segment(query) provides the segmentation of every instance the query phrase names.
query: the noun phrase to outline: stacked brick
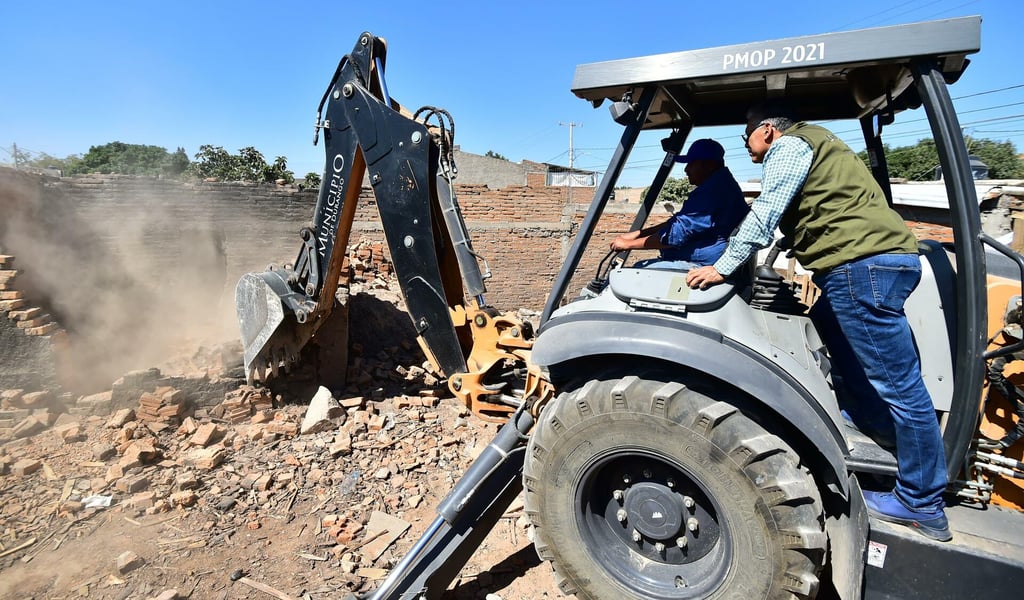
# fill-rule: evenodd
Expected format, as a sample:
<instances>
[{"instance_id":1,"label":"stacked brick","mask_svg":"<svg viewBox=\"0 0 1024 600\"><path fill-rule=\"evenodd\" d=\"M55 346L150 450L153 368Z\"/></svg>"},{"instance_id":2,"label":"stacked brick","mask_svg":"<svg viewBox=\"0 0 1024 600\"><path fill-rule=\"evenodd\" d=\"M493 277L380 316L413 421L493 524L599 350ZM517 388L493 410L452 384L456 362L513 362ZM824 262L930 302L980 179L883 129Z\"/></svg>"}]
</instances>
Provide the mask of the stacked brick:
<instances>
[{"instance_id":1,"label":"stacked brick","mask_svg":"<svg viewBox=\"0 0 1024 600\"><path fill-rule=\"evenodd\" d=\"M363 240L352 246L343 261L342 270L339 279L339 285L347 285L355 281L362 281L373 280L379 277L386 279L393 271L392 263L386 255L386 246L381 242L372 242Z\"/></svg>"},{"instance_id":2,"label":"stacked brick","mask_svg":"<svg viewBox=\"0 0 1024 600\"><path fill-rule=\"evenodd\" d=\"M39 336L51 334L59 329L58 324L40 307L31 306L24 293L14 288L14 280L19 273L13 266L14 257L9 255L0 255L0 314L6 313L8 318L13 321L19 329L23 329L26 335Z\"/></svg>"},{"instance_id":3,"label":"stacked brick","mask_svg":"<svg viewBox=\"0 0 1024 600\"><path fill-rule=\"evenodd\" d=\"M249 421L255 417L265 415L273 409L273 400L270 393L267 389L244 385L235 390L228 393L218 409L222 418L232 424L237 424Z\"/></svg>"},{"instance_id":4,"label":"stacked brick","mask_svg":"<svg viewBox=\"0 0 1024 600\"><path fill-rule=\"evenodd\" d=\"M190 406L186 399L185 393L180 390L170 387L163 386L157 388L152 392L145 392L140 396L138 407L135 411L136 417L152 429L179 425L181 421L189 412Z\"/></svg>"}]
</instances>

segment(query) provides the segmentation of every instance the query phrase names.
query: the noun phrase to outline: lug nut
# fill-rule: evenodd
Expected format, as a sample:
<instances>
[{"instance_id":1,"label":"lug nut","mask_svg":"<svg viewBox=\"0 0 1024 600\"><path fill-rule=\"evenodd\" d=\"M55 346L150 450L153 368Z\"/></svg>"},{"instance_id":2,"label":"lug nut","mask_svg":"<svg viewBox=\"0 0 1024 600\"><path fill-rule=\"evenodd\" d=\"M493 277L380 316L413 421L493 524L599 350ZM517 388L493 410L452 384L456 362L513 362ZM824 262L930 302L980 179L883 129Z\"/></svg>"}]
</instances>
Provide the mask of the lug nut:
<instances>
[{"instance_id":1,"label":"lug nut","mask_svg":"<svg viewBox=\"0 0 1024 600\"><path fill-rule=\"evenodd\" d=\"M675 541L677 547L681 548L685 548L687 545L687 538L684 536L679 536Z\"/></svg>"},{"instance_id":2,"label":"lug nut","mask_svg":"<svg viewBox=\"0 0 1024 600\"><path fill-rule=\"evenodd\" d=\"M684 506L688 509L693 510L694 506L695 506L695 502L692 498L688 496L684 496L683 501Z\"/></svg>"},{"instance_id":3,"label":"lug nut","mask_svg":"<svg viewBox=\"0 0 1024 600\"><path fill-rule=\"evenodd\" d=\"M613 498L617 501L622 502L624 497L624 494L622 490L614 490L613 493Z\"/></svg>"},{"instance_id":4,"label":"lug nut","mask_svg":"<svg viewBox=\"0 0 1024 600\"><path fill-rule=\"evenodd\" d=\"M675 483L674 479L670 478L666 480L666 483L667 487L671 488L675 488L676 483Z\"/></svg>"},{"instance_id":5,"label":"lug nut","mask_svg":"<svg viewBox=\"0 0 1024 600\"><path fill-rule=\"evenodd\" d=\"M652 471L649 469L644 469L643 472L643 476L646 478L651 478L652 476Z\"/></svg>"},{"instance_id":6,"label":"lug nut","mask_svg":"<svg viewBox=\"0 0 1024 600\"><path fill-rule=\"evenodd\" d=\"M641 534L638 530L634 529L632 533L632 538L634 542L640 542L642 538Z\"/></svg>"},{"instance_id":7,"label":"lug nut","mask_svg":"<svg viewBox=\"0 0 1024 600\"><path fill-rule=\"evenodd\" d=\"M627 512L623 509L619 509L616 514L616 517L619 522L625 522L627 519Z\"/></svg>"},{"instance_id":8,"label":"lug nut","mask_svg":"<svg viewBox=\"0 0 1024 600\"><path fill-rule=\"evenodd\" d=\"M665 552L665 546L662 542L657 542L654 547L656 552L661 553Z\"/></svg>"},{"instance_id":9,"label":"lug nut","mask_svg":"<svg viewBox=\"0 0 1024 600\"><path fill-rule=\"evenodd\" d=\"M622 476L622 479L625 484L629 484L631 481L631 477L627 474L626 474Z\"/></svg>"},{"instance_id":10,"label":"lug nut","mask_svg":"<svg viewBox=\"0 0 1024 600\"><path fill-rule=\"evenodd\" d=\"M696 533L698 530L698 522L696 518L691 517L687 521L687 529L692 532Z\"/></svg>"}]
</instances>

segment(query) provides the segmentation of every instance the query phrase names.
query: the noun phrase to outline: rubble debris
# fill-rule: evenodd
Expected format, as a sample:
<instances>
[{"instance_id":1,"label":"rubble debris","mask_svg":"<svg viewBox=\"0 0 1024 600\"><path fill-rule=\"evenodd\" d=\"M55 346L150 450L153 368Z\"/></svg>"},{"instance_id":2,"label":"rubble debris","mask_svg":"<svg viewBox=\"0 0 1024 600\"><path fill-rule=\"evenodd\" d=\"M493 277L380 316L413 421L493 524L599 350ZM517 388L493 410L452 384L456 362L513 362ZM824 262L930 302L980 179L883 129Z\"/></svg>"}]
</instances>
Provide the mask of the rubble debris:
<instances>
[{"instance_id":1,"label":"rubble debris","mask_svg":"<svg viewBox=\"0 0 1024 600\"><path fill-rule=\"evenodd\" d=\"M146 422L176 423L184 417L189 408L184 394L179 390L168 387L158 387L153 393L143 393L139 399L139 405L135 412L136 417L140 420Z\"/></svg>"},{"instance_id":2,"label":"rubble debris","mask_svg":"<svg viewBox=\"0 0 1024 600\"><path fill-rule=\"evenodd\" d=\"M269 391L265 388L244 385L228 394L214 413L232 424L237 424L247 421L255 415L273 409L273 401Z\"/></svg>"},{"instance_id":3,"label":"rubble debris","mask_svg":"<svg viewBox=\"0 0 1024 600\"><path fill-rule=\"evenodd\" d=\"M207 470L212 470L223 462L225 458L226 452L223 447L215 446L208 448L198 448L188 453L185 458L185 463L197 468Z\"/></svg>"},{"instance_id":4,"label":"rubble debris","mask_svg":"<svg viewBox=\"0 0 1024 600\"><path fill-rule=\"evenodd\" d=\"M29 547L36 543L37 539L34 537L19 545L0 552L0 558L4 557L8 555L13 554Z\"/></svg>"},{"instance_id":5,"label":"rubble debris","mask_svg":"<svg viewBox=\"0 0 1024 600\"><path fill-rule=\"evenodd\" d=\"M375 561L410 527L410 523L381 511L373 511L367 525L367 537L371 539L361 548L371 561Z\"/></svg>"},{"instance_id":6,"label":"rubble debris","mask_svg":"<svg viewBox=\"0 0 1024 600\"><path fill-rule=\"evenodd\" d=\"M134 552L129 550L124 552L116 558L116 572L123 575L140 567L144 564L144 560Z\"/></svg>"},{"instance_id":7,"label":"rubble debris","mask_svg":"<svg viewBox=\"0 0 1024 600\"><path fill-rule=\"evenodd\" d=\"M23 459L14 463L14 464L11 468L12 474L19 476L27 476L39 470L42 466L42 462L36 459Z\"/></svg>"},{"instance_id":8,"label":"rubble debris","mask_svg":"<svg viewBox=\"0 0 1024 600\"><path fill-rule=\"evenodd\" d=\"M156 369L128 373L109 391L69 400L53 392L40 406L24 407L25 390L0 390L0 542L9 549L32 537L41 553L32 564L63 552L69 543L52 552L62 539L87 538L96 527L113 521L152 531L151 556L122 561L129 570L75 577L59 592L36 591L36 597L70 597L81 590L91 593L107 585L123 589L122 598L220 597L227 582L215 583L214 571L177 572L177 560L229 554L243 556L245 569L281 595L327 597L361 592L385 576L432 518L432 509L473 459L467 448L483 448L498 428L473 419L462 404L450 396L437 374L424 367L417 346L412 341L390 345L353 344L352 365L368 378L321 396L327 414L305 405L313 387L273 389L236 383L217 397L199 401L188 382L164 376ZM23 566L17 552L0 556L4 576ZM35 433L15 439L13 428L31 418ZM289 580L269 558L294 567L302 575ZM117 551L96 546L106 564L119 565ZM509 529L526 529L521 511L505 519ZM322 582L319 593L304 587L313 580ZM172 573L182 579L161 579Z\"/></svg>"},{"instance_id":9,"label":"rubble debris","mask_svg":"<svg viewBox=\"0 0 1024 600\"><path fill-rule=\"evenodd\" d=\"M238 579L238 583L244 584L256 590L263 592L280 600L293 600L292 597L277 590L268 585L254 581L244 575Z\"/></svg>"},{"instance_id":10,"label":"rubble debris","mask_svg":"<svg viewBox=\"0 0 1024 600\"><path fill-rule=\"evenodd\" d=\"M335 419L340 419L343 423L346 413L342 407L327 388L320 386L311 400L299 430L300 434L309 434L332 429L336 426Z\"/></svg>"}]
</instances>

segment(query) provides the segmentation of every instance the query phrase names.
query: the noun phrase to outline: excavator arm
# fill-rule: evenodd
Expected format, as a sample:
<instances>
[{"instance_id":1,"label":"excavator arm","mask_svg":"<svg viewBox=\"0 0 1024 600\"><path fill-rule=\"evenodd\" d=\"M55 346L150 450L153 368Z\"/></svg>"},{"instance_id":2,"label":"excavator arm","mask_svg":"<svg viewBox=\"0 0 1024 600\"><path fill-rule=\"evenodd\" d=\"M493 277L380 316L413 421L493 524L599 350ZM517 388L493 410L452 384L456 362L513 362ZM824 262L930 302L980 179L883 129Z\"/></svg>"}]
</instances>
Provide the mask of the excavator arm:
<instances>
[{"instance_id":1,"label":"excavator arm","mask_svg":"<svg viewBox=\"0 0 1024 600\"><path fill-rule=\"evenodd\" d=\"M454 166L451 155L454 127L446 111L428 107L411 114L388 95L384 79L385 41L363 32L351 53L342 59L318 108L317 132L323 131L326 158L324 174L311 227L302 229L300 250L294 264L243 275L236 287L236 303L248 376L261 378L296 360L331 312L365 175L373 191L396 275L421 347L434 366L448 378L449 389L481 418L507 422L438 509L437 518L401 562L394 567L386 581L364 598L383 600L406 598L438 599L521 489L525 442L541 406L553 396L552 388L529 362L533 339L532 327L512 314L500 313L484 303L484 280L479 257L473 252L453 190Z\"/></svg>"},{"instance_id":2,"label":"excavator arm","mask_svg":"<svg viewBox=\"0 0 1024 600\"><path fill-rule=\"evenodd\" d=\"M236 306L248 377L262 379L297 360L301 349L314 338L334 306L336 290L365 176L373 191L396 274L421 347L432 364L449 379L449 388L475 412L491 419L510 414L521 400L511 380L522 375L532 342L532 330L517 319L488 308L483 299L485 275L472 248L454 193L455 168L451 154L454 126L447 112L429 106L411 114L388 95L384 77L386 42L363 32L351 53L341 59L318 109L316 131L324 136L325 168L311 227L301 229L302 244L293 264L244 275L236 286ZM475 301L465 306L466 295Z\"/></svg>"}]
</instances>

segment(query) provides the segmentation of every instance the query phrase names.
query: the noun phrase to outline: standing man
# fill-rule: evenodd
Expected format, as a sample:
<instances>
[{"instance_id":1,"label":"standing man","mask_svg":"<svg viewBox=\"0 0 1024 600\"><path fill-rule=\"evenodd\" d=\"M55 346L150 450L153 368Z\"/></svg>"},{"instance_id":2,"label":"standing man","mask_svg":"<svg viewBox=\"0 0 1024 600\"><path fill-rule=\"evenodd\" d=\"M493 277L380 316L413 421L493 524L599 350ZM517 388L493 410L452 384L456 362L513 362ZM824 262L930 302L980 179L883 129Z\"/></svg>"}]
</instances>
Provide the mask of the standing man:
<instances>
[{"instance_id":1,"label":"standing man","mask_svg":"<svg viewBox=\"0 0 1024 600\"><path fill-rule=\"evenodd\" d=\"M686 269L695 266L713 264L725 250L730 235L749 210L739 185L724 163L724 148L713 139L699 139L691 145L687 154L674 157L676 162L686 163L685 171L690 182L696 186L678 211L666 221L657 225L619 235L610 244L611 250L660 249L660 258L637 262L636 266Z\"/></svg>"},{"instance_id":2,"label":"standing man","mask_svg":"<svg viewBox=\"0 0 1024 600\"><path fill-rule=\"evenodd\" d=\"M828 129L794 120L785 106L767 104L751 110L743 139L753 163L763 163L762 192L721 258L715 264L688 272L687 285L702 288L719 283L758 249L770 244L777 225L788 240L799 262L811 272L821 294L809 313L832 356L833 382L842 407L862 431L877 438L895 439L898 472L894 489L886 492L864 491L869 513L882 520L907 525L930 538L944 542L951 539L942 496L947 480L943 443L933 404L921 377L920 362L904 310L904 302L920 281L921 273L916 240L899 215L889 207L883 192L860 159Z\"/></svg>"}]
</instances>

